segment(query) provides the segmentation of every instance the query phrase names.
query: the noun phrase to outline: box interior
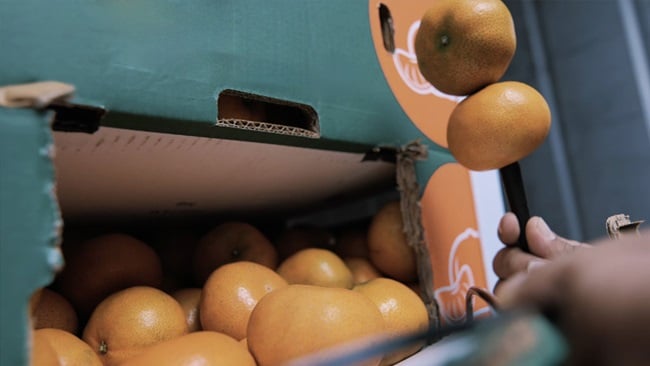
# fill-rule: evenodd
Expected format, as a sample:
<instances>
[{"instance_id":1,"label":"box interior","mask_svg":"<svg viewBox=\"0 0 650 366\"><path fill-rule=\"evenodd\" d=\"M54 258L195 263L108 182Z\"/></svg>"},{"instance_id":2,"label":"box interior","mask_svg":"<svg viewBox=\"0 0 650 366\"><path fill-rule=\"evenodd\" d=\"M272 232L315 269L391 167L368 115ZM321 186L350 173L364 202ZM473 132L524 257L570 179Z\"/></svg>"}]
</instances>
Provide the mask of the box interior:
<instances>
[{"instance_id":1,"label":"box interior","mask_svg":"<svg viewBox=\"0 0 650 366\"><path fill-rule=\"evenodd\" d=\"M95 134L55 132L55 164L59 204L66 223L119 222L138 220L173 219L183 220L228 217L254 218L266 215L292 215L325 209L337 203L348 203L394 189L395 164L386 161L364 159L366 154L314 149L224 139L101 127Z\"/></svg>"}]
</instances>

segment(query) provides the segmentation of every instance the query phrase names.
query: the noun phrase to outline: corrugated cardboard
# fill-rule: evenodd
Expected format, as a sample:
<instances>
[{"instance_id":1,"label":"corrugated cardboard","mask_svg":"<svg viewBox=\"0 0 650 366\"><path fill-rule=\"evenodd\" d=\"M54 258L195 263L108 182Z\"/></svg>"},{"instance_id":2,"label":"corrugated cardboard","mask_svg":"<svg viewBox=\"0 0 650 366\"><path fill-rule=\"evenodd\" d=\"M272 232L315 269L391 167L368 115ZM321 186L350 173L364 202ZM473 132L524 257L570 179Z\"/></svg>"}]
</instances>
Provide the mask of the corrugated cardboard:
<instances>
[{"instance_id":1,"label":"corrugated cardboard","mask_svg":"<svg viewBox=\"0 0 650 366\"><path fill-rule=\"evenodd\" d=\"M57 132L57 182L64 218L132 215L249 210L287 205L294 207L391 179L392 164L360 161L373 147L400 147L417 140L428 150L426 159L415 162L425 241L431 256L436 296L442 300L442 288L457 292L456 280L472 278L475 285L492 287L486 259L496 247L495 220L503 210L496 174L475 175L457 167L451 179L444 174L454 161L440 138L447 117L457 100L431 91L422 94L397 79L393 54L385 50L377 30L381 28L377 2L336 0L323 2L266 1L221 1L55 2L27 0L2 5L0 42L7 51L0 59L0 86L46 80L60 81L75 86L74 104L61 107L74 120L77 106L97 107L99 130L91 136ZM53 165L46 152L50 151L49 119L32 111L0 109L2 193L2 349L1 364L24 364L27 342L25 303L30 292L52 279L52 269L61 261L52 246L61 217L51 195L54 180ZM283 121L251 121L220 115L218 98L225 90L280 105L303 106L315 115L305 125L310 133L282 133L295 127ZM396 47L406 50L415 19L394 19ZM418 105L430 103L431 124L412 115L409 93L417 94ZM453 302L440 301L448 322L460 315ZM473 239L468 250L455 246L463 234ZM459 182L453 194L444 193ZM390 3L395 14L401 5Z\"/></svg>"}]
</instances>

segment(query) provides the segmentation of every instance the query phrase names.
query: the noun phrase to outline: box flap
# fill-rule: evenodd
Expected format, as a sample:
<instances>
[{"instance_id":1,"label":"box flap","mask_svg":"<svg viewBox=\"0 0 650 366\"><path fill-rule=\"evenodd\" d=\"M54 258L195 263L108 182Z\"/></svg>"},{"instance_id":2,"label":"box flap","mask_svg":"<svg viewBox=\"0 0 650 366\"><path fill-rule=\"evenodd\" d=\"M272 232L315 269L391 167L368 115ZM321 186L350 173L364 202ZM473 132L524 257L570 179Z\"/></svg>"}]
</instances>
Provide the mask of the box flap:
<instances>
[{"instance_id":1,"label":"box flap","mask_svg":"<svg viewBox=\"0 0 650 366\"><path fill-rule=\"evenodd\" d=\"M212 138L168 134L103 127L96 134L54 133L57 150L55 161L58 181L58 195L65 218L74 220L117 217L152 217L225 213L230 215L274 212L326 201L344 193L391 182L394 177L394 164L380 161L362 161L364 154L322 150Z\"/></svg>"}]
</instances>

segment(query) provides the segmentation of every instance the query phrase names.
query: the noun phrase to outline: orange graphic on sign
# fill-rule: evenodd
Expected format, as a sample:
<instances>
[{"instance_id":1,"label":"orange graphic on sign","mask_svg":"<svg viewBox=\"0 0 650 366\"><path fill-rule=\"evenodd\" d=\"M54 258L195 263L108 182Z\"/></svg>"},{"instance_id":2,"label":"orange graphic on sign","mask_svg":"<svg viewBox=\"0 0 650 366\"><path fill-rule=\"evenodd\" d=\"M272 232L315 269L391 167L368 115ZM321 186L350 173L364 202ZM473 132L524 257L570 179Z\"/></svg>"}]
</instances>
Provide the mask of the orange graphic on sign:
<instances>
[{"instance_id":1,"label":"orange graphic on sign","mask_svg":"<svg viewBox=\"0 0 650 366\"><path fill-rule=\"evenodd\" d=\"M487 288L487 283L480 240L469 171L455 162L441 166L432 176L426 186L421 200L422 218L426 241L430 252L434 278L434 294L439 305L443 324L463 322L465 318L465 297L468 289L473 286ZM475 299L474 314L478 316L490 311L488 305L482 301Z\"/></svg>"},{"instance_id":2,"label":"orange graphic on sign","mask_svg":"<svg viewBox=\"0 0 650 366\"><path fill-rule=\"evenodd\" d=\"M446 135L448 118L456 104L463 98L447 95L439 91L424 79L418 68L414 48L414 40L422 17L428 7L426 2L421 1L389 0L369 0L369 6L370 26L374 45L382 70L391 89L399 104L410 119L424 135L443 147L447 147ZM382 22L385 29L393 28L392 38L394 42L394 49L387 49L384 43L384 38L382 34Z\"/></svg>"}]
</instances>

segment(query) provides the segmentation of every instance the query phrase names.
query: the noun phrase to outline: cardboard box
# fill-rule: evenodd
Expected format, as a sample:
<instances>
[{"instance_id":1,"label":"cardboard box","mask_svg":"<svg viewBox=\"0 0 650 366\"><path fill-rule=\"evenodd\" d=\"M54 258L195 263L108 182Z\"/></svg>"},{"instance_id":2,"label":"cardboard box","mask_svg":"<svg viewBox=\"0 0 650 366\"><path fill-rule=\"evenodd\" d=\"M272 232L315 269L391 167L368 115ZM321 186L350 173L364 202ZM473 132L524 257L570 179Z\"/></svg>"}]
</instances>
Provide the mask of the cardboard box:
<instances>
[{"instance_id":1,"label":"cardboard box","mask_svg":"<svg viewBox=\"0 0 650 366\"><path fill-rule=\"evenodd\" d=\"M437 300L443 324L463 322L465 290L472 285L491 289L495 281L489 263L498 247L495 224L504 211L497 172L473 173L456 164L445 147L446 119L458 100L438 93L417 76L411 42L422 8L389 1L350 2L342 0L323 2L274 1L216 2L141 1L137 2L59 2L55 5L29 0L4 5L1 41L9 51L0 60L0 87L54 79L76 87L75 98L54 105L55 113L29 109L0 108L0 170L2 177L0 216L2 335L2 364L23 365L28 354L26 301L34 290L49 283L64 261L57 248L63 226L86 220L142 220L164 217L201 217L250 212L291 212L320 207L336 196L350 196L395 183L396 173L409 220L411 240L422 243L421 280L428 282L427 294ZM385 44L387 25L386 6L390 12L394 29L393 48ZM250 114L240 115L232 103L248 106ZM478 314L490 312L485 303L474 306Z\"/></svg>"}]
</instances>

